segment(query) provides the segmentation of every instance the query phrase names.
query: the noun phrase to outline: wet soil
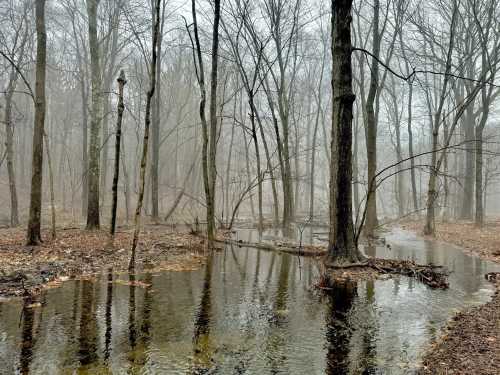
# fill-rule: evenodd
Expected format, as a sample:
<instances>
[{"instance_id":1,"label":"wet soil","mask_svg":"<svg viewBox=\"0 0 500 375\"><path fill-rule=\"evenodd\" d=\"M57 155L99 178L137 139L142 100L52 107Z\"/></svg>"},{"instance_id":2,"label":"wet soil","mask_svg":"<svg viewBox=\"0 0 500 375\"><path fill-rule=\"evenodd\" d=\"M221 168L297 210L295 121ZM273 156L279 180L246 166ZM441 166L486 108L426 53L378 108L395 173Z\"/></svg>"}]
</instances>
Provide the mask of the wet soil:
<instances>
[{"instance_id":1,"label":"wet soil","mask_svg":"<svg viewBox=\"0 0 500 375\"><path fill-rule=\"evenodd\" d=\"M424 360L424 366L420 374L458 374L495 375L500 373L500 285L497 283L497 290L491 301L484 305L457 314L450 323L442 336L429 350Z\"/></svg>"},{"instance_id":2,"label":"wet soil","mask_svg":"<svg viewBox=\"0 0 500 375\"><path fill-rule=\"evenodd\" d=\"M500 284L498 280L498 275L488 275L496 287L496 291L491 301L481 306L456 314L445 330L443 335L430 347L424 358L421 374L471 374L482 375L500 373ZM462 247L465 252L500 263L500 221L488 222L483 228L476 228L473 223L468 222L448 223L436 223L436 238L441 241L453 244ZM421 233L422 223L413 221L402 224L402 228Z\"/></svg>"},{"instance_id":3,"label":"wet soil","mask_svg":"<svg viewBox=\"0 0 500 375\"><path fill-rule=\"evenodd\" d=\"M67 279L86 277L111 269L117 273L127 270L132 240L133 228L120 228L117 232L113 246L109 247L108 234L104 231L86 231L79 228L68 228L58 230L56 239L51 241L49 232L41 234L46 241L39 247L25 246L25 231L21 228L0 229L0 297L23 296L37 294L41 289L56 286ZM179 271L199 269L205 260L205 241L187 232L178 232L166 226L157 226L147 225L141 233L138 249L136 267L138 272L145 269L150 269L155 272L165 270Z\"/></svg>"}]
</instances>

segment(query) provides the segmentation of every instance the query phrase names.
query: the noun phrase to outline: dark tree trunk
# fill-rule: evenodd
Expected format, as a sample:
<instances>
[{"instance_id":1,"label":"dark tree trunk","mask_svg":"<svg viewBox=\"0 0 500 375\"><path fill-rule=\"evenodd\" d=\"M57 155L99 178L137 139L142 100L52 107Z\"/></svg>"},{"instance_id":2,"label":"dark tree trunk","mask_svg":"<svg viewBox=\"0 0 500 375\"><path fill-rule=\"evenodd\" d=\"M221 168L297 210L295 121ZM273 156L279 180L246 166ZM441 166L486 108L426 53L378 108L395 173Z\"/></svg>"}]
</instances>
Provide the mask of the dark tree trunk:
<instances>
[{"instance_id":1,"label":"dark tree trunk","mask_svg":"<svg viewBox=\"0 0 500 375\"><path fill-rule=\"evenodd\" d=\"M328 262L338 264L356 262L360 260L361 256L355 243L352 210L352 133L353 105L355 98L352 88L352 66L351 55L352 51L351 38L351 18L352 0L332 0L332 109L332 130L330 172L330 227L328 253Z\"/></svg>"},{"instance_id":2,"label":"dark tree trunk","mask_svg":"<svg viewBox=\"0 0 500 375\"><path fill-rule=\"evenodd\" d=\"M163 17L162 17L158 41L158 46L156 74L156 92L154 100L152 128L152 139L151 176L151 200L152 210L151 212L153 221L158 221L159 217L159 162L160 140L161 94L161 62L163 27ZM166 11L163 8L163 13Z\"/></svg>"},{"instance_id":3,"label":"dark tree trunk","mask_svg":"<svg viewBox=\"0 0 500 375\"><path fill-rule=\"evenodd\" d=\"M122 70L118 79L119 96L118 99L118 107L115 142L114 177L113 175L112 194L112 206L111 213L110 236L110 241L113 241L115 233L116 223L117 204L118 196L118 187L120 163L120 153L121 143L122 127L122 123L124 108L124 104L123 95L124 87L127 82L126 80L124 71Z\"/></svg>"},{"instance_id":4,"label":"dark tree trunk","mask_svg":"<svg viewBox=\"0 0 500 375\"><path fill-rule=\"evenodd\" d=\"M87 0L88 23L89 43L91 59L92 104L90 124L90 144L88 174L88 195L87 218L87 230L100 229L99 189L99 183L100 169L99 165L100 151L100 136L99 132L101 117L101 80L99 50L97 32L97 11L100 0Z\"/></svg>"},{"instance_id":5,"label":"dark tree trunk","mask_svg":"<svg viewBox=\"0 0 500 375\"><path fill-rule=\"evenodd\" d=\"M32 159L32 170L29 221L27 231L27 245L38 245L42 242L41 233L41 210L42 188L43 166L43 141L45 117L45 100L46 66L46 41L47 37L45 23L45 0L37 0L35 9L36 15L37 48L36 57L36 73L35 96L35 108Z\"/></svg>"}]
</instances>

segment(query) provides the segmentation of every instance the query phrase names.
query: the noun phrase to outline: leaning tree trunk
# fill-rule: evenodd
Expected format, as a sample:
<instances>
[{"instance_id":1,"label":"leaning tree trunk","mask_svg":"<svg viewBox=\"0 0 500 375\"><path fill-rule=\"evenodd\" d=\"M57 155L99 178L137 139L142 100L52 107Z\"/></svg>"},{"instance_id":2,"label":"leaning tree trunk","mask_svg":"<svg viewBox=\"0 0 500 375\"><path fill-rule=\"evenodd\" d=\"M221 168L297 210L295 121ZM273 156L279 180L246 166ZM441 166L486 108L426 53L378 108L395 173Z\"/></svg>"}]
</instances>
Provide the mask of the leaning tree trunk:
<instances>
[{"instance_id":1,"label":"leaning tree trunk","mask_svg":"<svg viewBox=\"0 0 500 375\"><path fill-rule=\"evenodd\" d=\"M45 117L45 94L46 72L46 45L45 10L45 0L37 0L35 9L36 15L37 48L36 59L35 107L32 160L32 172L30 202L29 221L27 231L27 245L38 245L42 242L41 233L41 210L42 188L43 166L43 141Z\"/></svg>"},{"instance_id":2,"label":"leaning tree trunk","mask_svg":"<svg viewBox=\"0 0 500 375\"><path fill-rule=\"evenodd\" d=\"M88 175L88 195L87 218L87 230L99 229L100 225L99 192L99 183L100 169L99 165L100 151L100 134L99 134L101 115L101 86L99 48L97 34L97 11L100 0L87 0L89 42L89 46L91 58L91 74L92 96L92 103L90 125L90 145Z\"/></svg>"},{"instance_id":3,"label":"leaning tree trunk","mask_svg":"<svg viewBox=\"0 0 500 375\"><path fill-rule=\"evenodd\" d=\"M330 173L330 227L328 251L328 262L337 264L357 262L361 257L355 242L352 214L352 133L353 105L355 98L352 88L352 68L351 55L352 51L351 38L351 16L352 0L332 0L332 100L332 129Z\"/></svg>"},{"instance_id":4,"label":"leaning tree trunk","mask_svg":"<svg viewBox=\"0 0 500 375\"><path fill-rule=\"evenodd\" d=\"M132 247L132 252L129 264L129 269L132 270L135 268L136 251L140 228L140 219L143 203L145 187L146 172L146 168L148 153L149 136L151 120L151 107L156 85L156 69L159 34L160 12L160 4L161 0L156 0L152 50L152 57L150 71L150 87L146 99L145 124L142 155L140 169L140 180L138 198L134 220L134 233Z\"/></svg>"},{"instance_id":5,"label":"leaning tree trunk","mask_svg":"<svg viewBox=\"0 0 500 375\"><path fill-rule=\"evenodd\" d=\"M120 154L122 130L122 123L124 108L124 104L123 95L124 87L127 83L124 71L122 70L118 79L117 79L119 91L118 100L118 106L116 130L115 143L114 175L113 177L112 192L112 207L111 212L110 235L110 245L113 245L114 238L115 234L118 193L119 172L120 166Z\"/></svg>"}]
</instances>

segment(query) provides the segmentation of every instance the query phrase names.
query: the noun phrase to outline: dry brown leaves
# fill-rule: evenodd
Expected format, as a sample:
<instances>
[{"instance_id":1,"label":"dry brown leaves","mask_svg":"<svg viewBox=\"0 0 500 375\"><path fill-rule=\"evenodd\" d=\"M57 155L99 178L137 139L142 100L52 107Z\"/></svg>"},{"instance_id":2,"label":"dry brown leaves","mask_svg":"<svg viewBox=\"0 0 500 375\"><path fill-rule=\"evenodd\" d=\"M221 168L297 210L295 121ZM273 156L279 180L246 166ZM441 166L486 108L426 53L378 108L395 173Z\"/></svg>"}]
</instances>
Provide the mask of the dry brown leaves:
<instances>
[{"instance_id":1,"label":"dry brown leaves","mask_svg":"<svg viewBox=\"0 0 500 375\"><path fill-rule=\"evenodd\" d=\"M41 286L54 287L60 282L69 278L92 275L111 268L115 272L126 271L128 266L133 230L125 228L118 231L112 249L108 245L108 234L104 231L87 231L77 228L59 229L55 240L49 240L49 233L43 233L43 238L48 239L39 247L25 246L25 229L17 228L15 229L0 229L0 295L20 295L37 292ZM137 270L147 268L157 272L165 270L193 270L198 268L204 263L205 241L187 233L173 232L169 227L149 225L141 232L137 257Z\"/></svg>"},{"instance_id":2,"label":"dry brown leaves","mask_svg":"<svg viewBox=\"0 0 500 375\"><path fill-rule=\"evenodd\" d=\"M448 326L446 332L439 341L430 348L424 360L424 366L420 373L425 374L495 375L500 373L500 290L497 284L497 291L492 301L484 305L456 315L453 320Z\"/></svg>"}]
</instances>

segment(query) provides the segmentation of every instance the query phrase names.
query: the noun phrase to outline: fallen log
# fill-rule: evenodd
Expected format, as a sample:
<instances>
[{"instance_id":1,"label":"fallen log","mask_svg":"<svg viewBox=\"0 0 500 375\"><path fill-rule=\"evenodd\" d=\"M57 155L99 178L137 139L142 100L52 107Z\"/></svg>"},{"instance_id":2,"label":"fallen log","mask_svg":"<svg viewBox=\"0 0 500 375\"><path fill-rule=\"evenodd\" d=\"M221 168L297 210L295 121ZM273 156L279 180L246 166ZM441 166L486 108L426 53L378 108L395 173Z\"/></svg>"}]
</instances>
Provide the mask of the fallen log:
<instances>
[{"instance_id":1,"label":"fallen log","mask_svg":"<svg viewBox=\"0 0 500 375\"><path fill-rule=\"evenodd\" d=\"M230 245L234 245L240 247L250 247L263 250L270 251L274 251L304 256L313 256L311 257L326 255L326 248L321 247L317 246L305 245L303 246L287 244L280 244L276 245L268 243L262 242L248 242L240 240L226 239L215 239L216 242Z\"/></svg>"}]
</instances>

